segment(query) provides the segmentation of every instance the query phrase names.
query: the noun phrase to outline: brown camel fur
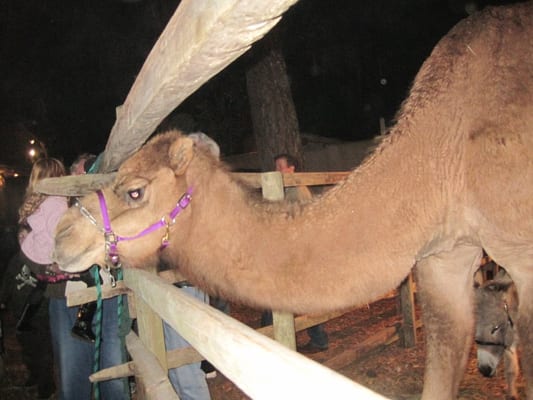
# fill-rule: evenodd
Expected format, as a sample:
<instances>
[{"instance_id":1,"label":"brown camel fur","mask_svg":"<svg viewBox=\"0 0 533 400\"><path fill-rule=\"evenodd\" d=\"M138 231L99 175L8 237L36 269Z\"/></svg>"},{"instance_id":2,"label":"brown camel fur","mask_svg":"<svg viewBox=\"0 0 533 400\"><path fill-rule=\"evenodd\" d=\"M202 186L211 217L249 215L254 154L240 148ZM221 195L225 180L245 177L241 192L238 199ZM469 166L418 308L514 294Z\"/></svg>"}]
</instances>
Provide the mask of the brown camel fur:
<instances>
[{"instance_id":1,"label":"brown camel fur","mask_svg":"<svg viewBox=\"0 0 533 400\"><path fill-rule=\"evenodd\" d=\"M257 306L300 313L332 310L367 303L397 287L415 265L427 339L427 356L423 399L455 399L472 342L474 324L473 277L483 251L506 269L515 281L520 300L518 324L526 379L533 377L533 269L531 265L533 250L533 2L508 7L491 8L462 21L441 40L419 72L386 142L343 182L305 206L267 204L255 200L215 158L201 148L203 142L172 132L156 137L122 165L113 184L104 189L113 230L122 236L134 235L169 212L189 186L194 189L191 205L182 211L170 229L170 246L162 252L158 250L163 230L117 246L125 267L154 265L159 257L177 266L188 279L211 292ZM104 261L104 236L74 207L63 218L57 230L55 258L64 270L75 272ZM91 194L80 201L99 222L101 217L96 194ZM531 379L527 399L533 399Z\"/></svg>"}]
</instances>

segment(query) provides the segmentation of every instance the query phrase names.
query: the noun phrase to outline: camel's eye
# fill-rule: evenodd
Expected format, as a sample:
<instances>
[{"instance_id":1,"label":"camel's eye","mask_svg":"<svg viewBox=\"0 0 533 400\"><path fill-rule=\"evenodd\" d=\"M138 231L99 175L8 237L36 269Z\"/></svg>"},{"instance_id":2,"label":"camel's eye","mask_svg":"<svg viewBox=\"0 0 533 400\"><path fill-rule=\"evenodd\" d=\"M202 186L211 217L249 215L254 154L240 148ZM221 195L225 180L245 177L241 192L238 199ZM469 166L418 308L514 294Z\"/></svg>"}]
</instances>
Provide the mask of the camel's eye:
<instances>
[{"instance_id":1,"label":"camel's eye","mask_svg":"<svg viewBox=\"0 0 533 400\"><path fill-rule=\"evenodd\" d=\"M142 200L144 193L144 189L142 188L138 188L136 189L130 190L127 192L129 199L133 200L134 201L138 201Z\"/></svg>"},{"instance_id":2,"label":"camel's eye","mask_svg":"<svg viewBox=\"0 0 533 400\"><path fill-rule=\"evenodd\" d=\"M122 178L122 180L117 183L114 189L116 196L128 205L128 207L136 208L141 206L147 195L146 189L150 182L144 178L137 177L133 179L128 179Z\"/></svg>"}]
</instances>

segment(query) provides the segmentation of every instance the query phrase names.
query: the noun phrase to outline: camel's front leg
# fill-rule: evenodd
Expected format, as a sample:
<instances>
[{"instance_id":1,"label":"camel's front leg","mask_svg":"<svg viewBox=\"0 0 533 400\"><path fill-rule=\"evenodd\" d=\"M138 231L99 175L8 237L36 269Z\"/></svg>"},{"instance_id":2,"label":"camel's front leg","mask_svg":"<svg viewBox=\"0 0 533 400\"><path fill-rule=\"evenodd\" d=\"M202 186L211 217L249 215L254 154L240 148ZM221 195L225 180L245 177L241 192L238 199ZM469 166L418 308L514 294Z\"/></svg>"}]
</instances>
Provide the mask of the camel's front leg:
<instances>
[{"instance_id":1,"label":"camel's front leg","mask_svg":"<svg viewBox=\"0 0 533 400\"><path fill-rule=\"evenodd\" d=\"M417 263L416 270L418 290L422 308L422 316L426 338L426 364L422 399L429 400L451 400L456 398L460 381L463 376L473 338L474 321L473 280L474 271L479 267L482 252L480 248L468 246L460 246L451 251L430 256Z\"/></svg>"}]
</instances>

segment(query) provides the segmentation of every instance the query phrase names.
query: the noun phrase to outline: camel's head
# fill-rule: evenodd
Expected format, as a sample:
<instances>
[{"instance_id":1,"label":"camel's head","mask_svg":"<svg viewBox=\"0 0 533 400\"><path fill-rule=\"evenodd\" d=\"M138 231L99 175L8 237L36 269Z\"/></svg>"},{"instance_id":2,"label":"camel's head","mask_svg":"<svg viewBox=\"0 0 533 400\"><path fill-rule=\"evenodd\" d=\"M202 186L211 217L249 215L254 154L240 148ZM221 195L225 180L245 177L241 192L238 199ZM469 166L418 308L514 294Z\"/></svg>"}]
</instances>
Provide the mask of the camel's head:
<instances>
[{"instance_id":1,"label":"camel's head","mask_svg":"<svg viewBox=\"0 0 533 400\"><path fill-rule=\"evenodd\" d=\"M201 164L204 169L210 165L215 165L218 158L218 147L215 142L202 133L185 136L175 130L158 136L151 140L138 152L121 165L113 182L101 190L101 194L93 193L79 199L78 204L70 208L59 222L56 232L54 259L64 271L77 272L85 270L94 264L104 265L110 248L113 254L113 236L117 241L118 256L122 265L132 267L144 267L156 265L167 232L169 241L177 240L187 229L187 224L194 201L188 207L186 198L178 205L180 198L189 191L194 192L194 183L189 172L194 169L193 165ZM110 229L105 229L105 211L107 211ZM112 234L104 235L105 230L111 230Z\"/></svg>"}]
</instances>

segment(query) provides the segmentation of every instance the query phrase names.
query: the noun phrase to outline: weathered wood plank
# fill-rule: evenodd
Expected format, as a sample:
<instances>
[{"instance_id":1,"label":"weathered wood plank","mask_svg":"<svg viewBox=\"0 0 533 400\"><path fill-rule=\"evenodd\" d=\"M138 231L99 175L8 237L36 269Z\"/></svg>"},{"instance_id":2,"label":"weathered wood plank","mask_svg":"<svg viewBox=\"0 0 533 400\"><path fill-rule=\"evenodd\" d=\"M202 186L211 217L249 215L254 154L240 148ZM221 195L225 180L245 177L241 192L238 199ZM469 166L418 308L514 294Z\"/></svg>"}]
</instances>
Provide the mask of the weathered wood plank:
<instances>
[{"instance_id":1,"label":"weathered wood plank","mask_svg":"<svg viewBox=\"0 0 533 400\"><path fill-rule=\"evenodd\" d=\"M96 287L91 287L89 288L83 289L71 292L67 295L67 307L76 306L97 300L97 294ZM117 281L115 288L108 285L102 286L102 298L107 299L122 294L131 294L131 292L125 285L123 281ZM171 283L177 282L186 279L177 270L173 269L169 270L161 271L157 273L161 278Z\"/></svg>"},{"instance_id":2,"label":"weathered wood plank","mask_svg":"<svg viewBox=\"0 0 533 400\"><path fill-rule=\"evenodd\" d=\"M93 383L96 382L100 382L112 379L123 378L135 375L135 364L132 360L123 364L116 365L112 367L102 369L94 373L89 376L89 381Z\"/></svg>"},{"instance_id":3,"label":"weathered wood plank","mask_svg":"<svg viewBox=\"0 0 533 400\"><path fill-rule=\"evenodd\" d=\"M288 348L292 350L296 350L296 335L294 317L293 313L286 312L272 311L273 321L273 335L275 340Z\"/></svg>"},{"instance_id":4,"label":"weathered wood plank","mask_svg":"<svg viewBox=\"0 0 533 400\"><path fill-rule=\"evenodd\" d=\"M193 363L200 362L205 359L198 351L191 347L186 347L167 351L167 367L170 369ZM97 382L109 380L111 379L122 378L134 375L135 369L135 363L131 361L118 365L100 370L97 372L90 375L89 380L92 382Z\"/></svg>"},{"instance_id":5,"label":"weathered wood plank","mask_svg":"<svg viewBox=\"0 0 533 400\"><path fill-rule=\"evenodd\" d=\"M332 185L343 181L351 172L308 172L290 173L270 172L268 173L281 174L282 176L284 187L297 186L306 185L304 186ZM247 185L254 188L260 188L262 183L262 173L234 173L235 178L242 181Z\"/></svg>"},{"instance_id":6,"label":"weathered wood plank","mask_svg":"<svg viewBox=\"0 0 533 400\"><path fill-rule=\"evenodd\" d=\"M105 186L115 178L116 173L110 173L107 174L72 175L52 178L48 178L41 180L36 183L35 190L41 193L52 195L57 195L73 197L78 196L85 195L95 191Z\"/></svg>"},{"instance_id":7,"label":"weathered wood plank","mask_svg":"<svg viewBox=\"0 0 533 400\"><path fill-rule=\"evenodd\" d=\"M284 199L284 189L282 177L279 172L265 172L260 175L262 192L263 198L269 201L280 201Z\"/></svg>"},{"instance_id":8,"label":"weathered wood plank","mask_svg":"<svg viewBox=\"0 0 533 400\"><path fill-rule=\"evenodd\" d=\"M160 122L185 99L211 78L249 49L253 43L261 38L280 20L281 15L298 0L250 0L246 1L232 0L182 0L178 8L148 56L123 105L117 108L117 119L111 131L100 170L106 172L115 170L125 159L136 151L153 132Z\"/></svg>"},{"instance_id":9,"label":"weathered wood plank","mask_svg":"<svg viewBox=\"0 0 533 400\"><path fill-rule=\"evenodd\" d=\"M71 292L67 295L67 306L69 307L84 304L89 302L96 301L97 297L96 287L89 287L89 288L78 290ZM110 285L102 285L102 299L107 299L119 295L128 293L128 289L122 281L117 282L115 287L111 287Z\"/></svg>"},{"instance_id":10,"label":"weathered wood plank","mask_svg":"<svg viewBox=\"0 0 533 400\"><path fill-rule=\"evenodd\" d=\"M148 351L138 337L134 332L130 332L126 337L126 347L134 362L135 375L138 387L142 398L153 399L172 399L179 400L179 398L174 390L167 377L167 371L162 368L153 354Z\"/></svg>"},{"instance_id":11,"label":"weathered wood plank","mask_svg":"<svg viewBox=\"0 0 533 400\"><path fill-rule=\"evenodd\" d=\"M110 174L100 174L76 176L68 176L57 178L47 178L40 181L36 184L36 191L51 195L74 196L83 196L103 187L114 179L115 173ZM328 185L332 185L342 181L348 176L350 172L309 172L293 173L267 172L267 174L281 174L284 187L304 185L307 186ZM263 178L261 173L234 173L235 178L241 181L248 186L254 188L261 188Z\"/></svg>"},{"instance_id":12,"label":"weathered wood plank","mask_svg":"<svg viewBox=\"0 0 533 400\"><path fill-rule=\"evenodd\" d=\"M167 351L167 360L168 368L175 368L187 364L203 360L204 358L198 351L191 347L184 348ZM342 315L347 311L342 311L338 312L334 312L318 316L305 315L294 318L294 330L297 332L327 321ZM257 329L256 331L270 338L274 339L274 327L271 325ZM290 346L285 346L288 347L294 350L294 348ZM288 315L292 317L292 313Z\"/></svg>"},{"instance_id":13,"label":"weathered wood plank","mask_svg":"<svg viewBox=\"0 0 533 400\"><path fill-rule=\"evenodd\" d=\"M192 347L185 347L171 350L167 352L167 365L169 369L174 368L193 363L201 361L205 359L197 350Z\"/></svg>"},{"instance_id":14,"label":"weathered wood plank","mask_svg":"<svg viewBox=\"0 0 533 400\"><path fill-rule=\"evenodd\" d=\"M134 295L137 318L137 324L139 336L142 342L146 347L157 359L164 370L168 369L167 365L166 348L163 327L163 321L156 311L156 308L151 306L145 302L144 298L136 291L134 291ZM150 273L155 276L156 274L155 268L151 268ZM139 286L137 282L135 286Z\"/></svg>"}]
</instances>

